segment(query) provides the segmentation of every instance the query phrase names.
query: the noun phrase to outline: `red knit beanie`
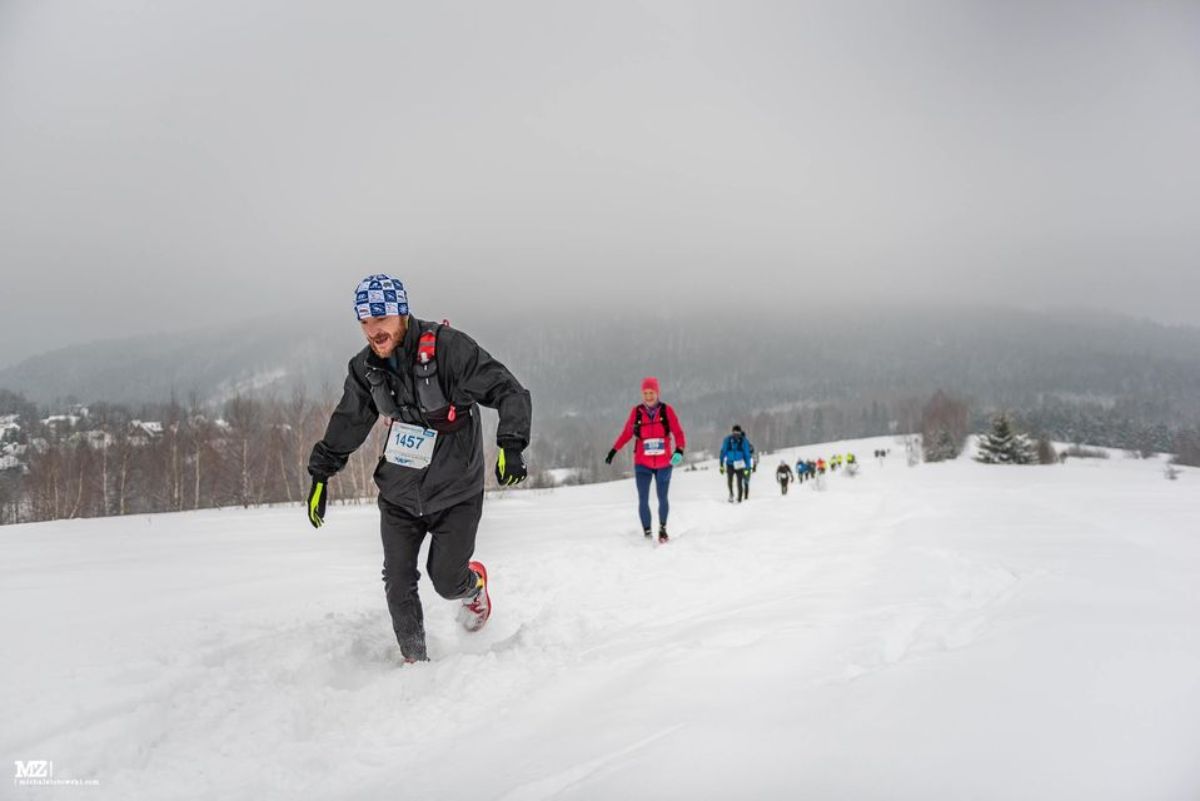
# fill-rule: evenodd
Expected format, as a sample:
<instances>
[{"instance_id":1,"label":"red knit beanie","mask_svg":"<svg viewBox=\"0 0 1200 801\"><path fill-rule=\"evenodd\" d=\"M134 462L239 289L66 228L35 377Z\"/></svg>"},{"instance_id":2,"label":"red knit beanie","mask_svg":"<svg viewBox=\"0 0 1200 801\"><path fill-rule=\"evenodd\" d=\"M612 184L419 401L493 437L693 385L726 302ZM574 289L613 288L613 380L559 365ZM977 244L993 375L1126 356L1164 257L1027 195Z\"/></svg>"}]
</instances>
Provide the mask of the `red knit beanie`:
<instances>
[{"instance_id":1,"label":"red knit beanie","mask_svg":"<svg viewBox=\"0 0 1200 801\"><path fill-rule=\"evenodd\" d=\"M643 380L641 388L643 392L648 389L652 390L657 394L661 394L660 389L660 385L658 379L654 377L647 377Z\"/></svg>"}]
</instances>

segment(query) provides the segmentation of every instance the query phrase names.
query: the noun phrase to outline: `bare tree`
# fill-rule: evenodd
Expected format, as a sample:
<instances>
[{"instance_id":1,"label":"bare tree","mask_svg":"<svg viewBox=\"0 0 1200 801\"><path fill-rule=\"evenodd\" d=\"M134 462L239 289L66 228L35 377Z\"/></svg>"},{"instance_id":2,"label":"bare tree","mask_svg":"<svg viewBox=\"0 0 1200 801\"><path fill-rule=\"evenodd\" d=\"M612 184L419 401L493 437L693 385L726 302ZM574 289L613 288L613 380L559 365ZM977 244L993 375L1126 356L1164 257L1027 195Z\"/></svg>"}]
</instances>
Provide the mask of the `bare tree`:
<instances>
[{"instance_id":1,"label":"bare tree","mask_svg":"<svg viewBox=\"0 0 1200 801\"><path fill-rule=\"evenodd\" d=\"M238 395L226 404L225 417L231 427L236 483L234 498L238 504L247 507L259 500L255 484L256 477L261 475L262 453L262 426L265 415L261 405L252 399Z\"/></svg>"},{"instance_id":2,"label":"bare tree","mask_svg":"<svg viewBox=\"0 0 1200 801\"><path fill-rule=\"evenodd\" d=\"M968 432L968 408L966 403L942 391L938 390L923 408L920 427L924 451L925 461L932 462L954 459L960 454Z\"/></svg>"},{"instance_id":3,"label":"bare tree","mask_svg":"<svg viewBox=\"0 0 1200 801\"><path fill-rule=\"evenodd\" d=\"M126 433L121 431L116 437L117 483L117 515L123 515L127 514L127 503L129 495L132 454L132 446Z\"/></svg>"}]
</instances>

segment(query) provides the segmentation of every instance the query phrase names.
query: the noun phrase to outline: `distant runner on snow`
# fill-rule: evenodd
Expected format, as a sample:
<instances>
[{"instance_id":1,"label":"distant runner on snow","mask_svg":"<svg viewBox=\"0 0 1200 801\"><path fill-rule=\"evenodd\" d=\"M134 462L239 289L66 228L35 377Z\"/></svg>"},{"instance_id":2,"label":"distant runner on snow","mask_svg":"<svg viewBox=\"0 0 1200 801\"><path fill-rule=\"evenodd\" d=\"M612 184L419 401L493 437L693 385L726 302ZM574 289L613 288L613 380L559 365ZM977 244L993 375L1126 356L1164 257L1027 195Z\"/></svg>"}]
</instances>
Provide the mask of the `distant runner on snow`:
<instances>
[{"instance_id":1,"label":"distant runner on snow","mask_svg":"<svg viewBox=\"0 0 1200 801\"><path fill-rule=\"evenodd\" d=\"M740 426L735 424L732 428L732 433L723 439L719 459L719 469L721 473L726 474L730 503L735 503L734 488L735 480L737 487L736 503L741 502L749 497L749 480L754 467L754 448Z\"/></svg>"},{"instance_id":2,"label":"distant runner on snow","mask_svg":"<svg viewBox=\"0 0 1200 801\"><path fill-rule=\"evenodd\" d=\"M782 495L786 495L790 484L796 480L792 470L785 460L782 459L776 471L776 476L777 480L780 484Z\"/></svg>"}]
</instances>

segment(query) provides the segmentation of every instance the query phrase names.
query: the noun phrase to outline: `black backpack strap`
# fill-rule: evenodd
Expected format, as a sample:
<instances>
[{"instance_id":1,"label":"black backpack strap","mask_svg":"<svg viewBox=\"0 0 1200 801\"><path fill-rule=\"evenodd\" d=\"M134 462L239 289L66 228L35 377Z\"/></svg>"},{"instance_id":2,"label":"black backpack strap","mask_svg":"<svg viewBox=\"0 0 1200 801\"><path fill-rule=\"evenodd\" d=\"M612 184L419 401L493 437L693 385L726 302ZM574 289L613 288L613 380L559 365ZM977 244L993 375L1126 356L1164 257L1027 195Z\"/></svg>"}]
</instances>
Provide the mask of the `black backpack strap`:
<instances>
[{"instance_id":1,"label":"black backpack strap","mask_svg":"<svg viewBox=\"0 0 1200 801\"><path fill-rule=\"evenodd\" d=\"M443 324L436 324L420 332L419 343L412 368L418 406L425 412L432 412L446 407L450 403L443 388L443 378L439 373L437 362L437 346Z\"/></svg>"},{"instance_id":2,"label":"black backpack strap","mask_svg":"<svg viewBox=\"0 0 1200 801\"><path fill-rule=\"evenodd\" d=\"M667 412L668 406L664 403L660 403L659 414L659 420L663 427L664 431L664 439L670 436L670 428L669 417ZM642 417L644 409L644 405L640 404L635 408L635 417L633 429L635 439L642 439L641 429L642 427ZM652 422L648 417L646 423Z\"/></svg>"}]
</instances>

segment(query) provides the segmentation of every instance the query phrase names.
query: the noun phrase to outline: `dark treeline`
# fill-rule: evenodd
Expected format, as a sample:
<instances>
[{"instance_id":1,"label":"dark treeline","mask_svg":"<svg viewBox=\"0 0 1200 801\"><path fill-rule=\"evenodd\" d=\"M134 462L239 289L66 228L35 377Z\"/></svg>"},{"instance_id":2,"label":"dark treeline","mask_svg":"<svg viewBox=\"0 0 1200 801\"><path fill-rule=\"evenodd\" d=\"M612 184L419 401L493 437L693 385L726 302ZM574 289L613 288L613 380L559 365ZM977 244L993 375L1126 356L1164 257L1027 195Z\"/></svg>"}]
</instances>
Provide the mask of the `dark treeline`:
<instances>
[{"instance_id":1,"label":"dark treeline","mask_svg":"<svg viewBox=\"0 0 1200 801\"><path fill-rule=\"evenodd\" d=\"M68 413L40 419L28 404L9 396L1 406L17 410L19 428L5 433L7 453L21 465L0 471L0 522L6 523L197 509L233 505L243 506L301 501L308 493L307 457L314 441L319 438L332 407L315 404L301 392L286 400L234 397L217 410L175 403L143 406L135 410L114 403L72 408ZM347 497L368 497L377 445L368 441L338 479Z\"/></svg>"},{"instance_id":2,"label":"dark treeline","mask_svg":"<svg viewBox=\"0 0 1200 801\"><path fill-rule=\"evenodd\" d=\"M17 425L5 431L0 442L11 463L0 474L0 524L281 503L299 503L306 497L310 481L305 467L312 444L320 438L333 404L328 398L317 404L300 390L287 399L236 397L215 408L189 403L146 404L135 409L121 404L72 405L51 415L13 393L0 391L0 415L10 416ZM599 481L618 477L621 470L604 465L602 458L624 419L601 421L581 416L568 415L539 422L528 456L534 471L528 487ZM876 403L759 412L743 420L763 450L839 437L880 434L896 429L895 409ZM385 426L382 422L330 487L335 500L365 500L374 496L372 473L382 448ZM692 460L711 454L726 431L723 420L694 418L689 424ZM484 413L487 442L494 430L494 414ZM566 475L551 476L551 468L563 469Z\"/></svg>"},{"instance_id":3,"label":"dark treeline","mask_svg":"<svg viewBox=\"0 0 1200 801\"><path fill-rule=\"evenodd\" d=\"M1178 452L1184 445L1188 431L1186 427L1172 427L1153 415L1147 414L1135 403L1127 401L1102 404L1084 401L1065 401L1059 398L1047 397L1032 405L1019 409L1019 419L1028 428L1041 432L1047 432L1055 439L1066 442L1091 444L1142 452ZM984 428L986 422L981 416L976 422L977 431Z\"/></svg>"},{"instance_id":4,"label":"dark treeline","mask_svg":"<svg viewBox=\"0 0 1200 801\"><path fill-rule=\"evenodd\" d=\"M951 454L965 431L986 431L995 413L1007 411L1022 430L1036 437L1143 452L1174 452L1193 462L1200 422L1200 331L1110 317L992 310L961 311L892 309L803 315L795 320L713 317L691 312L650 318L628 313L531 318L517 329L486 317L462 319L463 327L513 369L534 397L534 432L529 456L533 486L615 479L624 468L601 461L637 399L642 376L656 374L688 433L688 460L713 454L732 425L741 423L760 451L854 437L921 432L935 391L943 388L959 405L935 407L937 437ZM343 320L313 323L294 341L251 326L166 341L111 343L66 350L0 371L0 383L23 394L0 390L0 519L4 522L300 501L308 491L305 460L338 396L347 357L361 346L357 329ZM379 442L368 442L330 488L335 499L368 498ZM485 413L485 442L490 443L494 414ZM89 404L88 415L65 415L82 401Z\"/></svg>"},{"instance_id":5,"label":"dark treeline","mask_svg":"<svg viewBox=\"0 0 1200 801\"><path fill-rule=\"evenodd\" d=\"M307 458L312 445L321 435L336 397L315 401L299 389L287 399L237 396L217 407L173 402L131 408L118 404L76 405L50 416L17 394L0 391L0 420L10 421L0 435L5 470L0 468L0 524L75 518L301 502L308 492ZM761 451L852 438L923 431L928 446L944 440L949 450L942 458L954 458L968 430L985 430L995 410L938 392L931 396L856 402L797 404L733 417L720 403L693 402L680 410L689 438L689 462L712 456L732 422L741 423ZM1175 450L1186 464L1200 461L1200 435L1193 429L1173 430L1162 424L1139 425L1115 407L1053 399L1016 414L1023 430L1039 437L1147 452ZM603 418L575 413L538 419L528 455L533 471L529 487L611 480L624 474L621 467L603 465L603 456L625 420L622 413ZM330 486L334 500L366 500L374 497L373 473L386 428L382 422ZM486 441L490 442L495 416L485 414Z\"/></svg>"}]
</instances>

